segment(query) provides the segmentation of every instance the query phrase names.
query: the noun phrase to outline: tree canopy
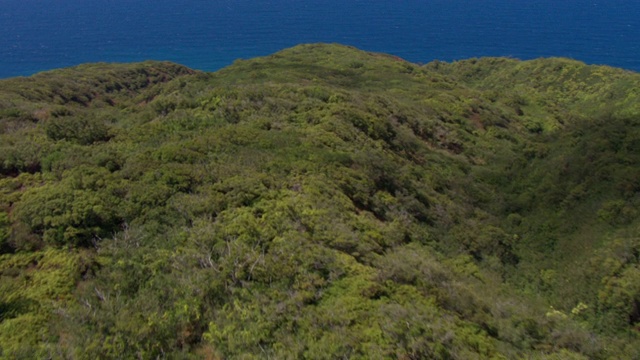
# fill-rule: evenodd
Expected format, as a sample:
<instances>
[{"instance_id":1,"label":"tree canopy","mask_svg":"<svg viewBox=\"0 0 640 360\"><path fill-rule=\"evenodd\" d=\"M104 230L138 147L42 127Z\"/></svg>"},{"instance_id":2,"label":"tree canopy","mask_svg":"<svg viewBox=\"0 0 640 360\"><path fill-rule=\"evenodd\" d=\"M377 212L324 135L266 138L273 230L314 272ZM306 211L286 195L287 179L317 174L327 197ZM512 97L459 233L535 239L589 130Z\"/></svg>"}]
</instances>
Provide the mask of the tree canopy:
<instances>
[{"instance_id":1,"label":"tree canopy","mask_svg":"<svg viewBox=\"0 0 640 360\"><path fill-rule=\"evenodd\" d=\"M240 60L216 73L204 73L171 63L91 64L0 81L0 358L283 359L516 359L632 359L640 357L640 91L640 74L563 59L520 60L485 58L417 65L389 55L367 52L336 44L303 44L262 58Z\"/></svg>"}]
</instances>

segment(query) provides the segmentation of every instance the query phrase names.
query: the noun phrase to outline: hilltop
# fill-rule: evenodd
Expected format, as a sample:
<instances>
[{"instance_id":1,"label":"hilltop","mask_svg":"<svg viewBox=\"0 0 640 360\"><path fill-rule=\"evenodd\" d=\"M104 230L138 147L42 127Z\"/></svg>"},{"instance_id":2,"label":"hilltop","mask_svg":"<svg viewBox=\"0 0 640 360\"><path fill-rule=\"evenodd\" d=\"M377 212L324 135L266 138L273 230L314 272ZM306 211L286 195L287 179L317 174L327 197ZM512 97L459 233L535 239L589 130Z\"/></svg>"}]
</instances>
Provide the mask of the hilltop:
<instances>
[{"instance_id":1,"label":"hilltop","mask_svg":"<svg viewBox=\"0 0 640 360\"><path fill-rule=\"evenodd\" d=\"M334 44L312 44L293 47L266 57L239 61L215 73L203 73L173 63L93 64L0 81L0 358L249 358L620 359L640 358L640 219L640 74L563 59L514 60L499 57L417 65L396 57Z\"/></svg>"}]
</instances>

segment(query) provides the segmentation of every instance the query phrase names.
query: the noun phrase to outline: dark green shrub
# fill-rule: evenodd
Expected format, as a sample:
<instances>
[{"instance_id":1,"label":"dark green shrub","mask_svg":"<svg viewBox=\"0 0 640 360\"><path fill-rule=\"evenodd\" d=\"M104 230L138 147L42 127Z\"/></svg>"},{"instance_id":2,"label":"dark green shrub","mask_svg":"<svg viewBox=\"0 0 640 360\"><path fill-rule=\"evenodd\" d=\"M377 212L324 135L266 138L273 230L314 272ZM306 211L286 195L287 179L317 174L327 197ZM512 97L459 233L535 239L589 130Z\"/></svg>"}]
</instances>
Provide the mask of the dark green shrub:
<instances>
[{"instance_id":1,"label":"dark green shrub","mask_svg":"<svg viewBox=\"0 0 640 360\"><path fill-rule=\"evenodd\" d=\"M75 142L84 145L89 145L101 141L108 141L111 137L108 127L103 120L87 116L89 117L59 117L48 120L45 124L45 132L50 139L56 141L65 140Z\"/></svg>"}]
</instances>

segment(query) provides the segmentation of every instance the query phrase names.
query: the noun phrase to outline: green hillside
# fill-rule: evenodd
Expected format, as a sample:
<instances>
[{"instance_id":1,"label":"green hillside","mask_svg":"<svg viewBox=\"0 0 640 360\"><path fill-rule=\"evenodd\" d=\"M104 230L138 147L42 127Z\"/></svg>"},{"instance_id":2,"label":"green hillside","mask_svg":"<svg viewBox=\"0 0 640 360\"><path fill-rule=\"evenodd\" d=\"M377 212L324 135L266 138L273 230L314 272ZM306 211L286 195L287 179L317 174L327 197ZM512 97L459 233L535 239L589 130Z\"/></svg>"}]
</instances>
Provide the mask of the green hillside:
<instances>
[{"instance_id":1,"label":"green hillside","mask_svg":"<svg viewBox=\"0 0 640 360\"><path fill-rule=\"evenodd\" d=\"M563 59L518 60L490 58L416 65L390 55L371 53L340 45L299 45L260 59L241 60L215 73L201 73L172 63L93 64L0 81L0 359L31 359L639 359L640 352L640 74Z\"/></svg>"}]
</instances>

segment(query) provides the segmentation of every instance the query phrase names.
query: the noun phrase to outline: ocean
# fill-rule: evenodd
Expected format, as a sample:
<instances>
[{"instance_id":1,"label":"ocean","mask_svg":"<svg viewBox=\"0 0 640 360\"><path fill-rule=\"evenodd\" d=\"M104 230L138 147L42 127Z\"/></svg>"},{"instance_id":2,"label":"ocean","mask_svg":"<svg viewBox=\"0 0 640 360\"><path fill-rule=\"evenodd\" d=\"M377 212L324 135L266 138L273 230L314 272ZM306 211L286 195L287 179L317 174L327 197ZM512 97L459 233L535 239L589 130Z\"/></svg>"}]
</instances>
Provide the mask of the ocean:
<instances>
[{"instance_id":1,"label":"ocean","mask_svg":"<svg viewBox=\"0 0 640 360\"><path fill-rule=\"evenodd\" d=\"M214 71L230 64L236 59L263 56L300 43L326 42L347 44L366 50L393 54L413 62L426 63L433 60L450 61L481 56L505 56L522 59L545 57L567 57L593 64L605 64L640 72L640 0L325 0L0 0L0 78L29 75L41 71L89 62L132 62L150 59L174 61L196 69Z\"/></svg>"}]
</instances>

